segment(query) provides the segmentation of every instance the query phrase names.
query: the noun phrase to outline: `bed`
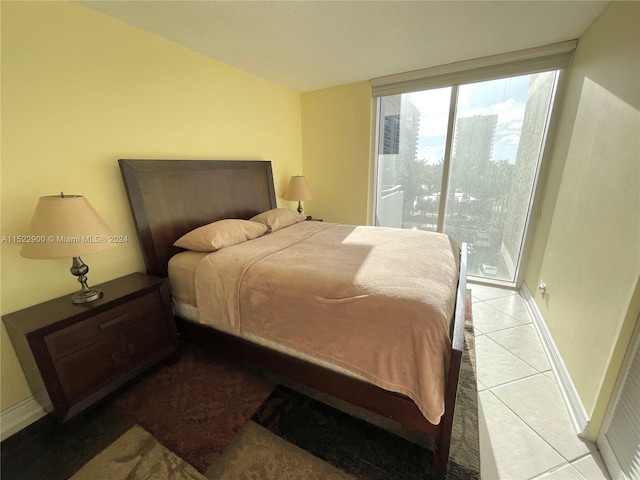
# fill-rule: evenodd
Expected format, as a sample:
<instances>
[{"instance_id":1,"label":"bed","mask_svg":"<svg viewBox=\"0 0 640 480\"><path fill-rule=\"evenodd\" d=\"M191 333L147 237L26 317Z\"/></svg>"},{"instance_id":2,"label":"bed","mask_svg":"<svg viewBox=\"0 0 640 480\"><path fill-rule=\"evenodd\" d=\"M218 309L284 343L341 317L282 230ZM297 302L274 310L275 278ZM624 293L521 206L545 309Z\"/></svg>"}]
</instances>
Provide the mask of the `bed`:
<instances>
[{"instance_id":1,"label":"bed","mask_svg":"<svg viewBox=\"0 0 640 480\"><path fill-rule=\"evenodd\" d=\"M227 219L248 220L264 212L278 212L270 161L149 160L119 160L120 167L148 273L171 279L179 332L185 340L231 358L252 363L389 418L434 438L433 469L446 473L463 343L465 302L466 252L442 235L427 236L417 232L296 220L280 230L267 227L248 241L212 252L195 252L174 246L176 240L204 225ZM418 268L406 280L415 291L415 285L442 292L443 301L425 309L411 297L401 303L396 294L382 300L380 292L404 290L402 275L386 276L385 256L375 257L399 242L424 241L423 236L438 242L442 249L440 262ZM384 351L385 338L392 336L384 325L385 312L393 312L396 332L407 332L399 345L389 349L390 353L370 359L366 351ZM432 333L412 334L422 315L434 311L437 319ZM368 326L349 333L349 321L357 317ZM430 283L433 276L447 278L445 285ZM411 368L394 368L416 363L415 373ZM298 281L307 270L310 280ZM275 290L278 281L289 288ZM337 277L328 275L331 271L341 273ZM424 337L426 344L414 339Z\"/></svg>"}]
</instances>

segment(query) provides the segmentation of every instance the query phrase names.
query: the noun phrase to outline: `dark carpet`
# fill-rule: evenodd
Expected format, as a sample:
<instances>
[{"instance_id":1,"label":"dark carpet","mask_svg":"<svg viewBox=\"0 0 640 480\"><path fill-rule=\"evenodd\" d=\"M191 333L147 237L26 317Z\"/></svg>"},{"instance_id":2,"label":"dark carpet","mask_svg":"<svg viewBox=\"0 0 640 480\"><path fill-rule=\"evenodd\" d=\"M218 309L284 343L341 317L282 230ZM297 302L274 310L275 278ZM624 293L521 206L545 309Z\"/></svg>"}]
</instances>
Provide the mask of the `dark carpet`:
<instances>
[{"instance_id":1,"label":"dark carpet","mask_svg":"<svg viewBox=\"0 0 640 480\"><path fill-rule=\"evenodd\" d=\"M378 480L399 479L408 480L439 479L442 475L431 473L432 452L427 449L379 427L312 399L294 390L279 385L262 405L258 409L251 420L266 428L280 437L338 468L342 471L356 478L366 480ZM465 479L477 478L477 473L452 463L448 478Z\"/></svg>"}]
</instances>

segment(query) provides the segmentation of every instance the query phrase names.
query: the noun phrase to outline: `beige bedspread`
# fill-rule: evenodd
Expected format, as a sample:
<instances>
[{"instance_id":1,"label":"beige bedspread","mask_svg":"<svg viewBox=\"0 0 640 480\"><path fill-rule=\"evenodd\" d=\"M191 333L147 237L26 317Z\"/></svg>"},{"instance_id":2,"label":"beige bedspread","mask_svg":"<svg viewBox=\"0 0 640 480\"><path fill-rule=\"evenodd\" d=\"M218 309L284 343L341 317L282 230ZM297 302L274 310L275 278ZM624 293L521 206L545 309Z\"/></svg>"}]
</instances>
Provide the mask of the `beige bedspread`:
<instances>
[{"instance_id":1,"label":"beige bedspread","mask_svg":"<svg viewBox=\"0 0 640 480\"><path fill-rule=\"evenodd\" d=\"M429 421L437 425L444 410L444 384L449 361L449 324L453 314L458 277L459 247L444 234L374 227L358 227L318 222L303 222L250 241L214 252L198 263L195 279L197 303L201 322L232 333L260 337L348 370L378 386L410 397Z\"/></svg>"}]
</instances>

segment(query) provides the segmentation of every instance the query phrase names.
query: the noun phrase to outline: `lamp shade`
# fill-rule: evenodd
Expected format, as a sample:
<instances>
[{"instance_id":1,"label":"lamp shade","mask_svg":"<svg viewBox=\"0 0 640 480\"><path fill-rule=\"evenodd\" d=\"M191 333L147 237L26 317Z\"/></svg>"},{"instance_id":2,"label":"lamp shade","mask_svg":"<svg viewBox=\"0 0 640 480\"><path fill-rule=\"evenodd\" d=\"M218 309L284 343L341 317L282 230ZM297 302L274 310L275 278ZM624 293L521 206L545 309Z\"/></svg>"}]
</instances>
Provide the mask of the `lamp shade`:
<instances>
[{"instance_id":1,"label":"lamp shade","mask_svg":"<svg viewBox=\"0 0 640 480\"><path fill-rule=\"evenodd\" d=\"M290 180L287 188L285 192L284 199L287 200L298 201L311 200L313 196L304 176L292 176Z\"/></svg>"},{"instance_id":2,"label":"lamp shade","mask_svg":"<svg viewBox=\"0 0 640 480\"><path fill-rule=\"evenodd\" d=\"M110 239L113 233L93 208L84 196L76 195L61 195L40 197L30 225L29 236L37 241L24 244L20 253L23 257L37 259L47 259L70 258L98 252L116 246Z\"/></svg>"}]
</instances>

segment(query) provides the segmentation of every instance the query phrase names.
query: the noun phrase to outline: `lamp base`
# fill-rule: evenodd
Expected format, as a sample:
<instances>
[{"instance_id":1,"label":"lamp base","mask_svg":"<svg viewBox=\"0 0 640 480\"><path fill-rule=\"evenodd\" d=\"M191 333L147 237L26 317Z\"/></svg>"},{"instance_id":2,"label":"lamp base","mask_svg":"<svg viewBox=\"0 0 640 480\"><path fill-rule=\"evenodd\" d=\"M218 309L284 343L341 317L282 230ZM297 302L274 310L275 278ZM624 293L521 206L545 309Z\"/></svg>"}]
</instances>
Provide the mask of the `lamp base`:
<instances>
[{"instance_id":1,"label":"lamp base","mask_svg":"<svg viewBox=\"0 0 640 480\"><path fill-rule=\"evenodd\" d=\"M80 257L73 257L73 263L70 270L72 274L78 277L78 280L81 284L81 291L72 296L72 303L77 304L82 304L92 302L101 298L103 294L100 290L87 287L87 279L86 274L89 270L89 267L82 261Z\"/></svg>"},{"instance_id":2,"label":"lamp base","mask_svg":"<svg viewBox=\"0 0 640 480\"><path fill-rule=\"evenodd\" d=\"M298 201L298 205L297 209L298 213L302 214L303 210L303 208L301 204L301 201Z\"/></svg>"},{"instance_id":3,"label":"lamp base","mask_svg":"<svg viewBox=\"0 0 640 480\"><path fill-rule=\"evenodd\" d=\"M76 304L80 304L92 302L102 297L103 295L102 291L95 289L90 289L86 291L83 290L77 293L72 296L72 303Z\"/></svg>"}]
</instances>

